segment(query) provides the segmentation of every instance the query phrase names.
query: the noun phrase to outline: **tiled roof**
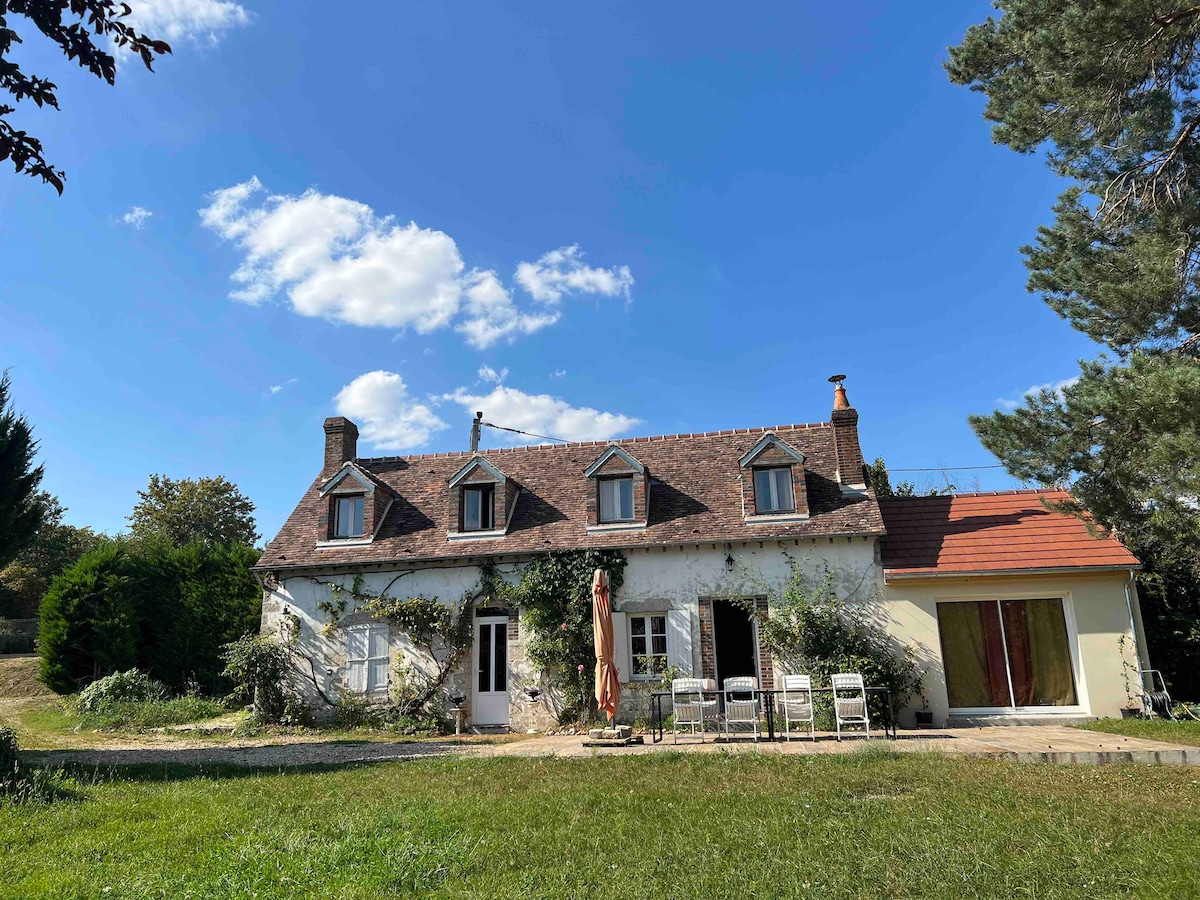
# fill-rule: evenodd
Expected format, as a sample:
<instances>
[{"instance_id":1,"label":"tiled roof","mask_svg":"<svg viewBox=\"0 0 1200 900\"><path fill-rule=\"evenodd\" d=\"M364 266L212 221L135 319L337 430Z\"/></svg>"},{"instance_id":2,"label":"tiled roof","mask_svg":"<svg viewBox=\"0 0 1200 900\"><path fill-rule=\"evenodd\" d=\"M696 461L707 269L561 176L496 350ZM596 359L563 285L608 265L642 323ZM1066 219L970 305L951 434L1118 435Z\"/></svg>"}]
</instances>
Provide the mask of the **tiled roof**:
<instances>
[{"instance_id":1,"label":"tiled roof","mask_svg":"<svg viewBox=\"0 0 1200 900\"><path fill-rule=\"evenodd\" d=\"M1118 539L1109 535L1092 536L1085 522L1073 515L1051 510L1046 504L1071 500L1066 490L1031 490L888 499L879 501L887 531L881 547L885 575L943 574L1102 567L1131 567L1139 562Z\"/></svg>"},{"instance_id":2,"label":"tiled roof","mask_svg":"<svg viewBox=\"0 0 1200 900\"><path fill-rule=\"evenodd\" d=\"M368 545L316 549L321 506L315 481L261 558L258 569L474 557L584 547L625 547L883 533L883 522L873 496L843 496L837 481L833 430L829 422L613 441L645 465L651 476L649 524L642 530L590 534L586 533L588 483L583 473L610 442L593 442L485 450L480 453L521 487L508 532L503 538L449 541L449 480L473 454L469 452L380 458L360 458L355 461L392 488L397 496L374 541ZM804 454L811 517L803 522L747 525L743 518L739 458L770 430Z\"/></svg>"}]
</instances>

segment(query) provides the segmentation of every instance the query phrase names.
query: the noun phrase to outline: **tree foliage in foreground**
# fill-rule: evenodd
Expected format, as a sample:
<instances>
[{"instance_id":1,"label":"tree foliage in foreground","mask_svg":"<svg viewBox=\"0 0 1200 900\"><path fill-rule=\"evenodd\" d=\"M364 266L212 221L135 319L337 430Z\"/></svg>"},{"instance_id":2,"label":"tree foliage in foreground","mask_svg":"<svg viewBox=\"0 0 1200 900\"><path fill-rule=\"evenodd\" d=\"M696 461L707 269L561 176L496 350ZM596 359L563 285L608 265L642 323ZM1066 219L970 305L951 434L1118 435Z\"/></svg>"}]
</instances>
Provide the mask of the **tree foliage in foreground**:
<instances>
[{"instance_id":1,"label":"tree foliage in foreground","mask_svg":"<svg viewBox=\"0 0 1200 900\"><path fill-rule=\"evenodd\" d=\"M36 533L33 542L18 554L15 560L0 570L0 617L26 618L36 616L41 599L52 579L78 560L83 554L97 545L103 538L90 528L72 526L63 522L66 511L57 498L45 491L40 491L37 498L43 509L43 521Z\"/></svg>"},{"instance_id":2,"label":"tree foliage in foreground","mask_svg":"<svg viewBox=\"0 0 1200 900\"><path fill-rule=\"evenodd\" d=\"M132 10L128 4L111 0L0 0L0 89L8 93L15 104L27 99L39 107L48 106L58 109L57 85L45 78L25 72L13 58L14 45L23 43L18 27L26 34L37 31L57 45L67 58L111 85L115 83L117 64L112 50L123 49L137 55L150 71L154 56L172 52L169 45L139 32L124 20ZM40 140L14 127L8 118L17 108L9 103L0 103L0 161L11 160L17 173L24 173L50 184L61 194L65 172L54 168L45 158Z\"/></svg>"},{"instance_id":3,"label":"tree foliage in foreground","mask_svg":"<svg viewBox=\"0 0 1200 900\"><path fill-rule=\"evenodd\" d=\"M222 476L178 480L154 473L146 490L138 492L139 500L129 517L131 537L141 540L161 540L178 547L196 539L219 544L238 543L254 545L259 539L254 518L254 505L237 487Z\"/></svg>"},{"instance_id":4,"label":"tree foliage in foreground","mask_svg":"<svg viewBox=\"0 0 1200 900\"><path fill-rule=\"evenodd\" d=\"M995 141L1025 154L1045 148L1048 167L1072 183L1054 205L1054 223L1039 228L1035 244L1022 248L1029 274L1028 287L1075 328L1106 347L1105 356L1081 363L1078 380L1058 391L1044 390L1013 412L971 417L981 441L1021 480L1070 485L1075 498L1103 524L1116 529L1148 567L1140 585L1155 662L1168 671L1177 693L1200 695L1200 586L1200 355L1200 109L1200 6L1139 0L997 0L1001 15L971 28L946 65L952 81L984 93Z\"/></svg>"}]
</instances>

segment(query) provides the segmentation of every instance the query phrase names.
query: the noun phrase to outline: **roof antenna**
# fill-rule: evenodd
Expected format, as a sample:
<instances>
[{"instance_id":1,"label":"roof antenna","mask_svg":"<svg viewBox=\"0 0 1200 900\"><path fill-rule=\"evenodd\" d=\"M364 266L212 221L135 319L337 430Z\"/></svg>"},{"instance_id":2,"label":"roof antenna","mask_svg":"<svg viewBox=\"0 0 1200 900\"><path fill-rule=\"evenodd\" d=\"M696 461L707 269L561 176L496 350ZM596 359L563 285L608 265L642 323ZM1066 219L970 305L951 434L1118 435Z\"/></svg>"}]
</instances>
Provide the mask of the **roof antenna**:
<instances>
[{"instance_id":1,"label":"roof antenna","mask_svg":"<svg viewBox=\"0 0 1200 900\"><path fill-rule=\"evenodd\" d=\"M482 411L477 411L472 423L470 439L470 451L473 453L478 451L480 442L482 418Z\"/></svg>"}]
</instances>

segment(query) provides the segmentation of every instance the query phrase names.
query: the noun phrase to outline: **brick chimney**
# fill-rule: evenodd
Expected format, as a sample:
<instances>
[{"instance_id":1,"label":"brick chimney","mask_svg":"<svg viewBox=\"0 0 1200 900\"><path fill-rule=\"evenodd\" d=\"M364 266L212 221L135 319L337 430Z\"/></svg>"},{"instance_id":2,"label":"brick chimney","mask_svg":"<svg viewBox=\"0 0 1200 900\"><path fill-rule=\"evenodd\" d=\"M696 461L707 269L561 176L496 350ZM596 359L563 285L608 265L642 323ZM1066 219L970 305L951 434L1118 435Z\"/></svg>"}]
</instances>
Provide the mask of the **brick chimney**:
<instances>
[{"instance_id":1,"label":"brick chimney","mask_svg":"<svg viewBox=\"0 0 1200 900\"><path fill-rule=\"evenodd\" d=\"M330 417L324 421L325 443L324 465L323 474L328 475L333 474L346 462L355 458L357 454L357 441L359 434L357 426L350 420L344 417Z\"/></svg>"},{"instance_id":2,"label":"brick chimney","mask_svg":"<svg viewBox=\"0 0 1200 900\"><path fill-rule=\"evenodd\" d=\"M831 414L837 461L837 478L844 491L855 490L865 490L866 484L863 459L858 436L858 413L849 403L843 383L846 375L834 375L828 380L835 385L833 410Z\"/></svg>"}]
</instances>

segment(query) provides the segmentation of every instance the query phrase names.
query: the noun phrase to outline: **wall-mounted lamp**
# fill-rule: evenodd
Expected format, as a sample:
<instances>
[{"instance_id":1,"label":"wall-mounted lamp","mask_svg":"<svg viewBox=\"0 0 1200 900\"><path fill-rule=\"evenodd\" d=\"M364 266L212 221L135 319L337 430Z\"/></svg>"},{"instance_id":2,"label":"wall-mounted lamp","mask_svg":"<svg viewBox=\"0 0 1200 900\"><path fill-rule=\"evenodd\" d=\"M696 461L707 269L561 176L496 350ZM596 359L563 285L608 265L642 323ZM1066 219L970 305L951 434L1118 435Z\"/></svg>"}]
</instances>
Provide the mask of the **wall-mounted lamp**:
<instances>
[{"instance_id":1,"label":"wall-mounted lamp","mask_svg":"<svg viewBox=\"0 0 1200 900\"><path fill-rule=\"evenodd\" d=\"M731 554L727 554L725 561L725 567L728 572L732 572L735 565L735 561Z\"/></svg>"}]
</instances>

